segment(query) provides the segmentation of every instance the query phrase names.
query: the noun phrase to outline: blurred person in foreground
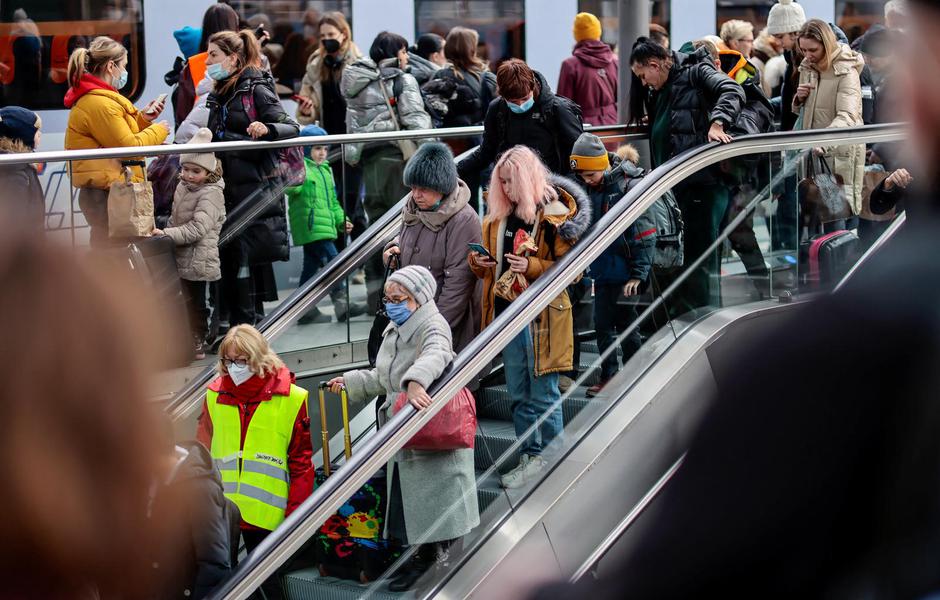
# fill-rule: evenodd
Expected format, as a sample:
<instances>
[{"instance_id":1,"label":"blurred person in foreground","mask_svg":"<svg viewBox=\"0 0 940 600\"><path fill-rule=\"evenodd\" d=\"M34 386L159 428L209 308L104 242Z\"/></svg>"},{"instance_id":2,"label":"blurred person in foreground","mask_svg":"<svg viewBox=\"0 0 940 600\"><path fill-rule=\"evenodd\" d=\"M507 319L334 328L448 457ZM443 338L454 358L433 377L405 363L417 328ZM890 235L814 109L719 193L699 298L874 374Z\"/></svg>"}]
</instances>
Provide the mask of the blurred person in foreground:
<instances>
[{"instance_id":1,"label":"blurred person in foreground","mask_svg":"<svg viewBox=\"0 0 940 600\"><path fill-rule=\"evenodd\" d=\"M160 439L146 395L146 377L157 368L162 335L158 308L151 305L146 294L123 280L122 273L95 269L89 261L77 261L73 252L34 235L29 229L11 223L0 240L0 323L6 343L0 353L0 370L4 383L0 444L4 458L4 490L0 503L4 517L0 526L0 574L3 598L44 599L142 598L149 597L147 547L160 531L146 516L149 492L159 467Z\"/></svg>"},{"instance_id":2,"label":"blurred person in foreground","mask_svg":"<svg viewBox=\"0 0 940 600\"><path fill-rule=\"evenodd\" d=\"M770 332L756 336L714 373L720 389L726 390L702 421L681 468L664 490L626 562L613 567L613 576L575 590L565 587L546 590L538 597L645 598L725 597L928 598L940 591L940 410L936 397L940 376L936 367L940 358L940 266L935 257L940 248L937 189L940 148L940 5L923 0L909 3L914 25L901 69L911 126L910 151L916 157L919 189L912 194L907 210L918 214L838 293L798 307ZM767 387L783 373L797 374L788 385ZM760 351L762 359L743 372L740 363Z\"/></svg>"}]
</instances>

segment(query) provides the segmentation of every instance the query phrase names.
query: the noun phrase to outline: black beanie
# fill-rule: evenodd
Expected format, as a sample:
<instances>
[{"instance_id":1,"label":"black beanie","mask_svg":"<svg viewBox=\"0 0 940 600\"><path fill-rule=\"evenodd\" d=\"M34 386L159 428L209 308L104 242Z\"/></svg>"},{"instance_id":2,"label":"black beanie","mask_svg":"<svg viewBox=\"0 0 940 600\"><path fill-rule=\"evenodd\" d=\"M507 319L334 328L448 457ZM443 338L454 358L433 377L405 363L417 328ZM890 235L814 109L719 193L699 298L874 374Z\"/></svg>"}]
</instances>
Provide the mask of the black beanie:
<instances>
[{"instance_id":1,"label":"black beanie","mask_svg":"<svg viewBox=\"0 0 940 600\"><path fill-rule=\"evenodd\" d=\"M0 136L21 142L29 148L34 149L35 136L40 127L41 122L38 115L34 112L18 106L7 106L0 109Z\"/></svg>"}]
</instances>

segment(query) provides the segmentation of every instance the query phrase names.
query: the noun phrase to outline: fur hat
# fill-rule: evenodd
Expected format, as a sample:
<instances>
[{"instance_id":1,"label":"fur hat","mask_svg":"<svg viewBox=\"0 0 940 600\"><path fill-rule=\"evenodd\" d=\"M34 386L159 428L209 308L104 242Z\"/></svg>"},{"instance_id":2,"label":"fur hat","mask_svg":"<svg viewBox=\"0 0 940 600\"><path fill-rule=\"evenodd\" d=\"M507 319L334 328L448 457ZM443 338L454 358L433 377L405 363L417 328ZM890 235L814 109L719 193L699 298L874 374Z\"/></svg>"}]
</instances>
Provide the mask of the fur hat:
<instances>
[{"instance_id":1,"label":"fur hat","mask_svg":"<svg viewBox=\"0 0 940 600\"><path fill-rule=\"evenodd\" d=\"M783 34L796 32L801 30L805 23L806 19L803 7L792 0L779 0L778 3L771 7L767 22L767 30L771 35L778 34Z\"/></svg>"},{"instance_id":2,"label":"fur hat","mask_svg":"<svg viewBox=\"0 0 940 600\"><path fill-rule=\"evenodd\" d=\"M445 196L449 195L458 187L457 171L452 152L448 146L439 142L428 142L420 146L415 154L408 162L404 170L403 177L403 184L409 187L413 186L427 188L439 192Z\"/></svg>"},{"instance_id":3,"label":"fur hat","mask_svg":"<svg viewBox=\"0 0 940 600\"><path fill-rule=\"evenodd\" d=\"M180 155L180 164L194 164L206 170L207 172L212 173L216 171L217 163L214 153L190 153ZM203 144L212 142L212 132L207 128L203 127L196 132L187 144Z\"/></svg>"},{"instance_id":4,"label":"fur hat","mask_svg":"<svg viewBox=\"0 0 940 600\"><path fill-rule=\"evenodd\" d=\"M573 146L570 157L570 166L573 171L606 171L610 165L607 150L600 138L592 133L584 132L578 137Z\"/></svg>"},{"instance_id":5,"label":"fur hat","mask_svg":"<svg viewBox=\"0 0 940 600\"><path fill-rule=\"evenodd\" d=\"M41 120L35 112L18 106L7 106L0 109L0 137L8 138L22 143L31 150L34 150L36 132L41 128Z\"/></svg>"},{"instance_id":6,"label":"fur hat","mask_svg":"<svg viewBox=\"0 0 940 600\"><path fill-rule=\"evenodd\" d=\"M573 26L573 34L576 42L580 42L586 40L600 40L602 33L602 27L598 18L593 14L585 12L581 12L576 15Z\"/></svg>"},{"instance_id":7,"label":"fur hat","mask_svg":"<svg viewBox=\"0 0 940 600\"><path fill-rule=\"evenodd\" d=\"M419 305L423 305L434 300L437 288L436 281L431 273L427 268L416 265L410 265L397 270L388 277L387 282L394 282L403 287L416 301Z\"/></svg>"}]
</instances>

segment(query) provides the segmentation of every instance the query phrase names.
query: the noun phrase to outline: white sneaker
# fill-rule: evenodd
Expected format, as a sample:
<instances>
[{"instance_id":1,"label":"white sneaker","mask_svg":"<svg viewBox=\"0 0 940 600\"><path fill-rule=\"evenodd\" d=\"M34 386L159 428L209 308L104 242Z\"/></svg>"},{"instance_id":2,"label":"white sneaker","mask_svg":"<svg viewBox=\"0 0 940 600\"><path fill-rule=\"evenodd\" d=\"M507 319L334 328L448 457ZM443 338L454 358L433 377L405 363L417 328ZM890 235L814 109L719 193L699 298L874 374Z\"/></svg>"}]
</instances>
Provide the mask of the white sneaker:
<instances>
[{"instance_id":1,"label":"white sneaker","mask_svg":"<svg viewBox=\"0 0 940 600\"><path fill-rule=\"evenodd\" d=\"M560 393L565 393L573 386L575 382L569 377L563 375L559 377L558 385Z\"/></svg>"},{"instance_id":2,"label":"white sneaker","mask_svg":"<svg viewBox=\"0 0 940 600\"><path fill-rule=\"evenodd\" d=\"M519 465L501 477L500 482L502 487L508 489L515 489L520 487L533 480L538 473L547 465L546 461L540 456L532 456L523 454L520 458Z\"/></svg>"}]
</instances>

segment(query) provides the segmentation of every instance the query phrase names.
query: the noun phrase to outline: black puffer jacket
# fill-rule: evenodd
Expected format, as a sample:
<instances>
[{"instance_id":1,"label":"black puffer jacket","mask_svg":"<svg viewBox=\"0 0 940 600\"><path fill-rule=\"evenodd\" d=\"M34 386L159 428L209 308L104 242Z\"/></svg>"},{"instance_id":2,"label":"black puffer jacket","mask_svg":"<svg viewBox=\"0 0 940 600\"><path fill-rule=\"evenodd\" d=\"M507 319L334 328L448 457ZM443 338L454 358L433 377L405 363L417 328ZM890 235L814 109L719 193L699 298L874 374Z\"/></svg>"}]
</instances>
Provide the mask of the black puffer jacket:
<instances>
[{"instance_id":1,"label":"black puffer jacket","mask_svg":"<svg viewBox=\"0 0 940 600\"><path fill-rule=\"evenodd\" d=\"M479 74L460 71L459 76L456 67L449 65L437 71L432 79L422 88L429 103L433 103L443 117L443 127L457 127L481 124L485 117L487 108L492 100L497 97L495 77L490 71Z\"/></svg>"},{"instance_id":2,"label":"black puffer jacket","mask_svg":"<svg viewBox=\"0 0 940 600\"><path fill-rule=\"evenodd\" d=\"M692 53L673 52L674 63L669 76L669 90L668 109L670 113L670 133L668 159L707 142L707 134L712 122L720 121L727 132L736 121L746 99L743 88L715 67L711 61L703 59L705 49ZM655 118L654 110L657 102L655 91L648 99L648 113L652 123Z\"/></svg>"},{"instance_id":3,"label":"black puffer jacket","mask_svg":"<svg viewBox=\"0 0 940 600\"><path fill-rule=\"evenodd\" d=\"M522 114L512 113L503 99L497 98L490 103L484 122L485 129L481 145L457 166L462 179L478 173L495 161L499 154L516 145L525 145L538 153L550 171L564 175L570 171L569 158L573 144L583 131L580 108L569 100L555 95L542 75L536 71L540 89L532 109Z\"/></svg>"},{"instance_id":4,"label":"black puffer jacket","mask_svg":"<svg viewBox=\"0 0 940 600\"><path fill-rule=\"evenodd\" d=\"M217 156L222 164L225 181L225 196L227 217L226 228L237 222L249 207L263 202L267 206L243 231L239 238L245 246L251 265L288 259L289 243L283 188L270 179L278 160L279 152L266 150L244 150L231 152L220 152ZM235 141L248 140L247 128L251 122L258 121L266 125L269 133L260 140L268 141L296 137L300 127L285 111L274 90L274 81L269 72L249 67L243 72L235 86L222 97L214 92L206 99L209 110L208 128L213 132L213 141ZM250 119L248 112L250 106L256 114ZM242 203L247 205L236 210Z\"/></svg>"},{"instance_id":5,"label":"black puffer jacket","mask_svg":"<svg viewBox=\"0 0 940 600\"><path fill-rule=\"evenodd\" d=\"M19 164L0 167L0 188L5 196L3 209L6 213L11 214L18 227L40 232L44 231L45 204L43 190L35 167L31 164ZM33 151L20 141L0 137L0 154L17 153L27 153Z\"/></svg>"}]
</instances>

